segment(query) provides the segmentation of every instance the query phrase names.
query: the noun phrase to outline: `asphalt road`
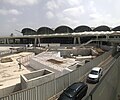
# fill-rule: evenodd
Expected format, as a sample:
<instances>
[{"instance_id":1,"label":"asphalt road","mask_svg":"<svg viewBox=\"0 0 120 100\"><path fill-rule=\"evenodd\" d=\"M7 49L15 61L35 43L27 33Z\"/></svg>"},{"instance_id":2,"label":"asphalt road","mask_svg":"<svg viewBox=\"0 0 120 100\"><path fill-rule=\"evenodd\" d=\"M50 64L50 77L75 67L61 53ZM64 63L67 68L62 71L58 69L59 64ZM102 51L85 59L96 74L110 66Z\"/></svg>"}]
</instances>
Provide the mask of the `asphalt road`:
<instances>
[{"instance_id":1,"label":"asphalt road","mask_svg":"<svg viewBox=\"0 0 120 100\"><path fill-rule=\"evenodd\" d=\"M108 70L109 70L110 66L111 65L115 62L117 57L119 57L119 54L118 54L113 57L110 55L105 61L101 62L98 66L102 67L103 71L103 73L102 77L101 77L99 82L100 82L103 77ZM87 76L86 76L83 81L88 85L88 90L86 96L81 100L86 100L87 98L93 90L97 85L98 83L94 84L88 83L86 83L86 80Z\"/></svg>"},{"instance_id":2,"label":"asphalt road","mask_svg":"<svg viewBox=\"0 0 120 100\"><path fill-rule=\"evenodd\" d=\"M118 58L120 54L117 54L113 57L112 55L108 56L108 58L100 63L99 62L98 66L102 67L103 71L102 77L100 78L99 82L100 82L103 77L108 70L109 70L111 64L112 65L116 60L116 58ZM98 83L94 84L88 83L86 83L87 74L88 76L89 72L85 75L84 79L80 80L81 81L85 82L88 86L88 88L86 96L83 98L82 99L82 100L86 100L87 98L97 85ZM57 98L53 99L51 100L57 100Z\"/></svg>"}]
</instances>

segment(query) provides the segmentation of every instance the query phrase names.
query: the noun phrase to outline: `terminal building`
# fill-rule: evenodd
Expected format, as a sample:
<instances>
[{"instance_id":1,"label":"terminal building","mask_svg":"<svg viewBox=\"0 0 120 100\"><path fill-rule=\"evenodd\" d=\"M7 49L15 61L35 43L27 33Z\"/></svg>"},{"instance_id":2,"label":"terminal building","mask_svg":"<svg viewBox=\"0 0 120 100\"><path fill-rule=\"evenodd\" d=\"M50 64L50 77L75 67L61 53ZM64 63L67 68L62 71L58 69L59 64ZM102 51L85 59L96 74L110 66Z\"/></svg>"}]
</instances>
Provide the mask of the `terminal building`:
<instances>
[{"instance_id":1,"label":"terminal building","mask_svg":"<svg viewBox=\"0 0 120 100\"><path fill-rule=\"evenodd\" d=\"M82 25L83 26L79 26L74 29L73 29L68 26L59 26L53 30L52 28L46 27L40 27L40 28L36 30L29 28L25 28L21 30L21 32L22 36L15 36L0 38L1 43L9 44L13 43L18 44L31 44L29 43L34 44L47 43L52 43L69 44L79 44L84 43L92 39L99 38L110 38L108 37L112 38L114 36L119 35L120 27L120 26L114 27L116 28L111 28L105 25L97 26L99 27L92 28L88 26Z\"/></svg>"}]
</instances>

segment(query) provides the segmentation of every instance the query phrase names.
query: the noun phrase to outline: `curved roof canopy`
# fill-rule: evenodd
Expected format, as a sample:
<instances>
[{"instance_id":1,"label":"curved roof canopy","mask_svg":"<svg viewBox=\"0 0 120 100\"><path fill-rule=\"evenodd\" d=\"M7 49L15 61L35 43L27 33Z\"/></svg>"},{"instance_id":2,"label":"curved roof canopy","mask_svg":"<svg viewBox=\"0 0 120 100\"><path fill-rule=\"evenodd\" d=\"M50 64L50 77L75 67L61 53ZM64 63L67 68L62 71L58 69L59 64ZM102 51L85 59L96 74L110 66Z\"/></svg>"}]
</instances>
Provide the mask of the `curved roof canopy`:
<instances>
[{"instance_id":1,"label":"curved roof canopy","mask_svg":"<svg viewBox=\"0 0 120 100\"><path fill-rule=\"evenodd\" d=\"M60 26L55 29L55 33L73 33L73 29L67 26Z\"/></svg>"},{"instance_id":2,"label":"curved roof canopy","mask_svg":"<svg viewBox=\"0 0 120 100\"><path fill-rule=\"evenodd\" d=\"M93 31L111 31L109 27L104 25L100 25L102 26L99 26L93 29Z\"/></svg>"},{"instance_id":3,"label":"curved roof canopy","mask_svg":"<svg viewBox=\"0 0 120 100\"><path fill-rule=\"evenodd\" d=\"M79 26L74 29L74 32L86 32L84 31L88 32L93 30L89 27L84 25L80 26Z\"/></svg>"},{"instance_id":4,"label":"curved roof canopy","mask_svg":"<svg viewBox=\"0 0 120 100\"><path fill-rule=\"evenodd\" d=\"M37 30L37 34L53 34L54 32L51 28L47 27L41 27Z\"/></svg>"},{"instance_id":5,"label":"curved roof canopy","mask_svg":"<svg viewBox=\"0 0 120 100\"><path fill-rule=\"evenodd\" d=\"M23 33L23 35L36 35L37 34L36 31L30 28L25 28L23 29L22 29L21 33Z\"/></svg>"},{"instance_id":6,"label":"curved roof canopy","mask_svg":"<svg viewBox=\"0 0 120 100\"><path fill-rule=\"evenodd\" d=\"M118 27L112 28L112 31L120 31L120 26L116 26Z\"/></svg>"}]
</instances>

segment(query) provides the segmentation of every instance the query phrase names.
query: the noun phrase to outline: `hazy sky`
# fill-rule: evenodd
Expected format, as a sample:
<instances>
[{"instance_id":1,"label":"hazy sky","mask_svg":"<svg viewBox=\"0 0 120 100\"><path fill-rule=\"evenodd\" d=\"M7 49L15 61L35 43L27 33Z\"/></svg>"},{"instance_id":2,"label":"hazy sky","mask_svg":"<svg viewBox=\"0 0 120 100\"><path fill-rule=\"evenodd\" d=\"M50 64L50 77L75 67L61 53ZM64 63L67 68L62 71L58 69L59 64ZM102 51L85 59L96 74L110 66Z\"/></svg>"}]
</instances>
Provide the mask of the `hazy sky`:
<instances>
[{"instance_id":1,"label":"hazy sky","mask_svg":"<svg viewBox=\"0 0 120 100\"><path fill-rule=\"evenodd\" d=\"M75 0L0 0L0 35L9 35L10 33L19 34L14 30L22 30L22 28L29 27L29 28L38 29L38 28L43 26L47 26L51 28L55 28L58 26L63 25L67 25L71 27L71 28L75 28L76 26L83 25L87 25L93 27L93 26L106 25L113 27L120 25L120 0Z\"/></svg>"}]
</instances>

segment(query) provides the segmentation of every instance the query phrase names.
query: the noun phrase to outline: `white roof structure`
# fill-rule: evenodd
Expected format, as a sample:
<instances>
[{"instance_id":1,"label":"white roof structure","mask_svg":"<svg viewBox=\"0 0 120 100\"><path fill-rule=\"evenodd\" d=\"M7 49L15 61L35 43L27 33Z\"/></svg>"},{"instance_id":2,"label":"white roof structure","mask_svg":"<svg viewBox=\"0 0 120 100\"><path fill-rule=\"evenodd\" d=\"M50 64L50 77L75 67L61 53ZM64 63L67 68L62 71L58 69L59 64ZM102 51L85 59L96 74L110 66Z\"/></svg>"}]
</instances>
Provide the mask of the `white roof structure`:
<instances>
[{"instance_id":1,"label":"white roof structure","mask_svg":"<svg viewBox=\"0 0 120 100\"><path fill-rule=\"evenodd\" d=\"M85 36L98 36L111 35L111 36L114 35L120 35L120 31L104 31L106 32L103 31L99 32L85 32L71 33L62 33L48 34L34 35L29 35L19 36L15 36L11 37L11 36L6 37L8 36L0 37L1 39L6 38L36 38L40 37L38 38L52 37L69 37L82 36L80 37Z\"/></svg>"},{"instance_id":2,"label":"white roof structure","mask_svg":"<svg viewBox=\"0 0 120 100\"><path fill-rule=\"evenodd\" d=\"M105 35L120 35L120 32L118 31L102 31L100 32L85 32L71 33L61 33L49 34L35 35L24 35L27 36L31 36L29 37L33 36L34 38L34 36L43 37L55 37L64 36L62 37L67 36L69 37L74 36L92 36L90 35L94 36Z\"/></svg>"}]
</instances>

